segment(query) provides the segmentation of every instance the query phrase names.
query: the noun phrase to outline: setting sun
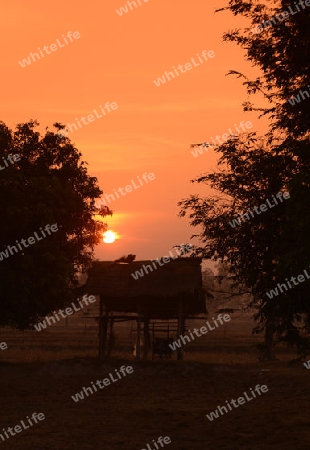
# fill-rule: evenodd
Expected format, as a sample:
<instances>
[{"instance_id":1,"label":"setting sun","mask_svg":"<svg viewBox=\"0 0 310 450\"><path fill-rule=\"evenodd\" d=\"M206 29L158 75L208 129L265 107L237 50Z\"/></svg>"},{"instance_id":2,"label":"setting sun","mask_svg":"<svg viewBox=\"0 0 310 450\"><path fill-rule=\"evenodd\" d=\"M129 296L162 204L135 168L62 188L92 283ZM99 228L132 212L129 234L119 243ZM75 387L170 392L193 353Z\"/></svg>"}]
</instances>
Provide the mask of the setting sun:
<instances>
[{"instance_id":1,"label":"setting sun","mask_svg":"<svg viewBox=\"0 0 310 450\"><path fill-rule=\"evenodd\" d=\"M114 242L116 238L116 234L113 231L109 230L107 231L103 234L103 242L108 243L112 243Z\"/></svg>"}]
</instances>

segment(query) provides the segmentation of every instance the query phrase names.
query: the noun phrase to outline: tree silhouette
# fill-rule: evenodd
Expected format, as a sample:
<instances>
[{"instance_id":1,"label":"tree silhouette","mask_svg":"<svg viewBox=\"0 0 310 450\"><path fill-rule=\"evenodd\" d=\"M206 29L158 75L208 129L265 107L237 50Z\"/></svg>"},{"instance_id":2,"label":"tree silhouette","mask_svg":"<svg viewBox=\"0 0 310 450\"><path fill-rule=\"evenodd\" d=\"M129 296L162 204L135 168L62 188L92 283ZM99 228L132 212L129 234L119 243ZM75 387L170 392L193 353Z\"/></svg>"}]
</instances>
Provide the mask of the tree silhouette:
<instances>
[{"instance_id":1,"label":"tree silhouette","mask_svg":"<svg viewBox=\"0 0 310 450\"><path fill-rule=\"evenodd\" d=\"M301 352L309 351L309 341L301 337L302 328L309 333L310 305L308 298L309 280L304 281L270 300L265 293L292 276L297 276L309 267L310 241L308 237L310 222L308 203L310 192L310 147L309 142L310 122L309 118L310 110L310 36L308 31L310 23L310 8L305 8L281 21L277 22L269 19L289 8L289 1L275 1L273 7L254 1L231 0L227 7L235 16L240 15L248 18L251 23L249 27L224 34L224 41L235 42L245 50L247 59L262 70L262 75L252 81L236 70L229 71L242 79L249 95L261 93L267 102L256 107L250 101L243 103L244 111L260 111L269 118L270 124L267 136L260 137L254 132L228 141L214 150L221 155L219 162L219 171L203 175L192 181L210 185L218 194L204 198L194 195L180 202L182 216L189 215L192 225L202 227L200 235L202 246L195 251L206 258L217 259L228 262L237 285L252 292L253 302L259 309L255 318L260 321L254 332L265 330L266 348L270 358L274 333L280 339L298 347ZM280 191L289 190L290 199L251 217L233 228L229 223L233 218L265 203ZM251 30L267 20L272 24L262 28L259 34ZM296 320L302 313L304 318L303 326L296 326ZM292 97L299 98L292 106Z\"/></svg>"},{"instance_id":2,"label":"tree silhouette","mask_svg":"<svg viewBox=\"0 0 310 450\"><path fill-rule=\"evenodd\" d=\"M0 161L10 155L20 155L20 160L0 171L0 200L2 215L0 226L0 252L4 252L8 246L13 246L22 239L26 240L48 224L57 224L59 230L29 246L2 258L0 265L1 298L0 307L0 326L8 325L22 329L29 328L42 317L75 298L71 288L75 286L78 272L89 265L92 259L94 246L99 242L106 228L105 224L95 219L95 214L101 214L94 206L96 200L102 193L97 184L97 179L88 175L86 165L81 159L81 155L66 136L61 138L48 130L43 137L35 128L39 125L35 120L16 126L16 131L10 130L4 123L0 121ZM55 124L58 130L64 126ZM105 214L111 214L111 210L105 210Z\"/></svg>"}]
</instances>

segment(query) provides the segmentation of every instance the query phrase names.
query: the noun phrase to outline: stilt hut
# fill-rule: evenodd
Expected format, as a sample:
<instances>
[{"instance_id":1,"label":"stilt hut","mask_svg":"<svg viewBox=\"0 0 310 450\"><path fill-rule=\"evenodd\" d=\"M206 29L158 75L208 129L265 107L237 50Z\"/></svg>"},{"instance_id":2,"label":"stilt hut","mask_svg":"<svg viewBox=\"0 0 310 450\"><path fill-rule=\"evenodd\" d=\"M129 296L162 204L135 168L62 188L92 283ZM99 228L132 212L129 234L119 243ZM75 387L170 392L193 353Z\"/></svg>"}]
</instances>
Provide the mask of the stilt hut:
<instances>
[{"instance_id":1,"label":"stilt hut","mask_svg":"<svg viewBox=\"0 0 310 450\"><path fill-rule=\"evenodd\" d=\"M172 260L159 266L156 260L134 261L130 263L120 263L109 261L96 261L89 270L85 290L90 295L98 295L100 299L98 318L99 322L99 356L103 358L109 351L109 333L113 328L113 324L119 320L136 320L137 326L136 358L140 359L141 332L143 331L144 350L143 357L147 360L148 350L150 346L149 337L149 325L151 320L163 320L177 319L177 335L183 334L185 329L185 319L207 313L206 304L206 293L202 287L201 258L193 257L183 257ZM178 349L178 359L182 359L182 349Z\"/></svg>"}]
</instances>

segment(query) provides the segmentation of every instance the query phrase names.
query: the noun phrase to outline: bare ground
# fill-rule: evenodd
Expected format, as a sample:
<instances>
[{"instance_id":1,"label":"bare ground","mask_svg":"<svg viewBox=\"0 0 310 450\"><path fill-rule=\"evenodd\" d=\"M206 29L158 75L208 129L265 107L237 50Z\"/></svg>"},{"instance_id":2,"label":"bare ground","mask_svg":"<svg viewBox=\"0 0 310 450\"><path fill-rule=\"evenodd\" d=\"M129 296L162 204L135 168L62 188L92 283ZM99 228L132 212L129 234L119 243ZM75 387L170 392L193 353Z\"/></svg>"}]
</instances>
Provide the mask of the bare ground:
<instances>
[{"instance_id":1,"label":"bare ground","mask_svg":"<svg viewBox=\"0 0 310 450\"><path fill-rule=\"evenodd\" d=\"M308 449L310 442L310 419L308 411L310 388L309 381L310 373L301 362L291 365L287 362L295 356L282 349L279 353L279 360L272 363L259 363L249 344L247 337L222 340L217 345L206 340L188 349L185 360L134 362L128 350L121 349L111 360L99 362L96 356L96 333L83 335L79 333L61 334L54 332L39 335L30 333L9 333L0 338L8 343L10 349L0 352L1 394L1 429L15 426L34 412L44 413L45 420L1 443L3 449L21 450L68 450L93 450L144 449L160 436L170 436L171 442L168 446L169 450L242 449L252 450L273 449ZM90 385L92 381L101 380L123 364L134 367L133 373L76 403L70 397ZM225 401L238 398L258 384L268 386L268 392L211 421L205 416L219 405L224 407Z\"/></svg>"}]
</instances>

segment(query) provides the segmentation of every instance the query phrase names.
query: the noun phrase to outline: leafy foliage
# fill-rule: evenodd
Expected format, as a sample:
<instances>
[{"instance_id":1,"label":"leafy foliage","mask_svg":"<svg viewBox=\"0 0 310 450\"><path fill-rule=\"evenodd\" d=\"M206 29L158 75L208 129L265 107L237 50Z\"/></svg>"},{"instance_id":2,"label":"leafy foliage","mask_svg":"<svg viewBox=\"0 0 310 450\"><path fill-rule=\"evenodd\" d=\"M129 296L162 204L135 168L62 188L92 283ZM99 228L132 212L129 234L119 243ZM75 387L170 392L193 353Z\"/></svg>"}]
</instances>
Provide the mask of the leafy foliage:
<instances>
[{"instance_id":1,"label":"leafy foliage","mask_svg":"<svg viewBox=\"0 0 310 450\"><path fill-rule=\"evenodd\" d=\"M292 106L289 100L310 84L310 36L308 31L310 23L310 8L306 8L282 21L261 29L258 35L251 30L292 4L287 1L275 1L273 7L254 1L230 0L227 8L235 15L247 17L251 22L251 26L242 30L237 30L224 34L224 41L235 42L245 50L247 59L262 70L262 75L253 81L234 69L230 73L242 79L249 95L260 93L264 96L266 103L258 108L249 102L244 103L244 111L260 111L270 119L270 128L266 136L260 137L253 133L229 140L214 150L220 155L218 172L205 174L192 181L211 186L217 194L204 198L193 196L180 202L182 216L188 215L192 225L201 229L200 237L202 245L195 252L203 257L229 262L236 283L243 289L251 289L254 304L259 308L256 317L260 323L253 331L260 331L268 326L282 339L304 351L309 345L301 334L301 328L296 325L296 318L302 314L304 318L304 329L309 332L310 305L308 298L309 281L302 283L272 299L266 297L266 292L293 276L297 276L309 267L310 242L308 237L310 221L308 202L310 191L310 132L310 99L305 95L305 99ZM281 190L290 191L290 199L267 211L260 214L234 228L228 224L236 216L261 205Z\"/></svg>"},{"instance_id":2,"label":"leafy foliage","mask_svg":"<svg viewBox=\"0 0 310 450\"><path fill-rule=\"evenodd\" d=\"M103 215L112 214L111 210L99 211L93 205L102 192L97 185L97 179L88 175L85 161L80 161L81 155L68 139L47 130L43 137L36 130L37 122L31 121L24 124L18 124L15 133L0 121L0 162L10 154L20 154L20 160L0 171L0 201L2 213L2 220L0 224L0 251L4 251L9 246L13 246L17 240L27 239L36 232L40 235L40 226L44 229L45 225L57 223L58 231L0 261L1 302L0 307L0 325L8 325L22 329L30 327L41 317L62 306L72 298L72 288L76 285L77 273L90 264L93 254L94 245L98 244L106 227L103 223L95 219L95 214ZM57 124L53 125L59 130L64 126Z\"/></svg>"}]
</instances>

